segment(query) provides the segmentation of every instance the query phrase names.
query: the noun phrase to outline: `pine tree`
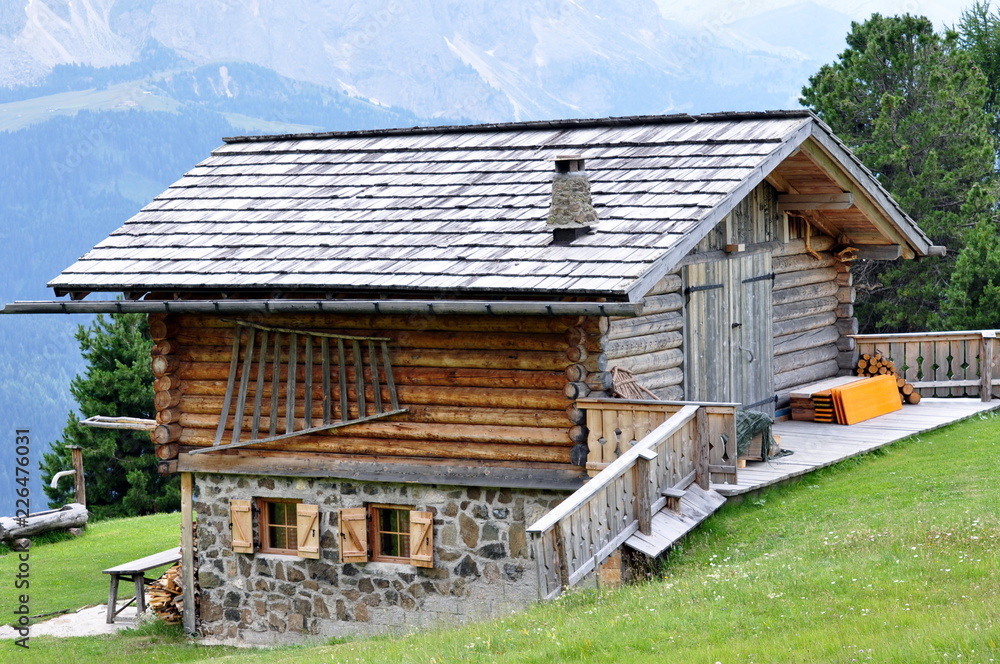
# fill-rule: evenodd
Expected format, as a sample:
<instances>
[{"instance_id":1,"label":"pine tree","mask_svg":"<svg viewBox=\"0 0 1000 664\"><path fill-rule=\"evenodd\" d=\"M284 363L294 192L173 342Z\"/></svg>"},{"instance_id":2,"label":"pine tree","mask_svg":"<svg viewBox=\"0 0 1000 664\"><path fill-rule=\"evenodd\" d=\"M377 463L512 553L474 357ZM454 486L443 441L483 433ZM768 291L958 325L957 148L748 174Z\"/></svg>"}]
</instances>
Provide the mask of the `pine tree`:
<instances>
[{"instance_id":1,"label":"pine tree","mask_svg":"<svg viewBox=\"0 0 1000 664\"><path fill-rule=\"evenodd\" d=\"M995 149L990 116L984 109L988 99L985 77L974 65L968 52L959 47L958 33L936 34L929 19L909 15L888 18L875 13L866 23L853 23L846 49L833 64L824 65L804 89L801 101L813 109L858 155L934 243L949 247L946 258L888 263L861 261L855 268L855 282L858 288L858 318L864 331L912 331L942 328L941 295L949 285L956 258L964 245L966 232L979 220L962 215L970 192L992 180Z\"/></svg>"},{"instance_id":2,"label":"pine tree","mask_svg":"<svg viewBox=\"0 0 1000 664\"><path fill-rule=\"evenodd\" d=\"M968 235L966 245L958 256L952 278L945 295L943 308L949 328L959 330L1000 329L1000 228L995 217L995 197L978 190L967 204L969 217L981 219Z\"/></svg>"},{"instance_id":3,"label":"pine tree","mask_svg":"<svg viewBox=\"0 0 1000 664\"><path fill-rule=\"evenodd\" d=\"M179 486L175 477L158 475L157 462L148 432L82 427L76 414L71 412L61 440L53 444L52 451L44 455L41 468L51 506L56 507L71 501L72 483L64 481L53 490L46 485L54 473L71 468L71 455L66 445L79 445L83 450L88 507L97 519L139 515L179 509ZM108 317L99 315L89 327L79 326L76 336L87 367L84 374L76 376L71 382L70 389L84 418L101 415L154 419L154 414L150 352L152 347L145 316L137 314L113 314Z\"/></svg>"}]
</instances>

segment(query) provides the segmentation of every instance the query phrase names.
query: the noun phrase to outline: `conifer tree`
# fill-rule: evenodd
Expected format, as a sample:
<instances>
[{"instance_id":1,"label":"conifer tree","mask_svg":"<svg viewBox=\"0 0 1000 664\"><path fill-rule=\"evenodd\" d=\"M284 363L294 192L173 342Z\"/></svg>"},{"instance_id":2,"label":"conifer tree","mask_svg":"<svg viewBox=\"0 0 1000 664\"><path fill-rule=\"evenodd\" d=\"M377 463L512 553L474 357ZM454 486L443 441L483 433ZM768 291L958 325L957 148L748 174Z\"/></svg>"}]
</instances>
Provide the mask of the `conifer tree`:
<instances>
[{"instance_id":1,"label":"conifer tree","mask_svg":"<svg viewBox=\"0 0 1000 664\"><path fill-rule=\"evenodd\" d=\"M179 509L179 488L176 477L157 474L157 463L149 433L144 431L93 428L80 426L78 416L71 412L61 440L53 444L51 452L44 455L41 465L47 495L53 508L72 501L72 482L65 481L52 490L47 485L53 473L71 468L71 455L66 445L79 445L83 450L88 507L97 519L139 515ZM70 391L76 400L83 418L99 415L154 419L154 411L150 353L152 346L145 316L138 314L113 314L107 317L99 315L89 327L79 326L76 337L87 366L84 373L71 380Z\"/></svg>"},{"instance_id":2,"label":"conifer tree","mask_svg":"<svg viewBox=\"0 0 1000 664\"><path fill-rule=\"evenodd\" d=\"M993 175L994 141L990 132L992 119L985 109L987 101L986 79L960 45L957 33L936 34L929 19L908 15L888 18L875 13L866 23L853 23L846 49L833 64L824 65L803 90L801 102L813 109L853 150L934 242L948 247L947 257L890 263L861 261L854 269L858 295L857 315L864 331L898 332L939 329L944 325L940 296L948 287L956 258L965 244L965 234L980 220L963 215L963 208L974 188L988 184Z\"/></svg>"}]
</instances>

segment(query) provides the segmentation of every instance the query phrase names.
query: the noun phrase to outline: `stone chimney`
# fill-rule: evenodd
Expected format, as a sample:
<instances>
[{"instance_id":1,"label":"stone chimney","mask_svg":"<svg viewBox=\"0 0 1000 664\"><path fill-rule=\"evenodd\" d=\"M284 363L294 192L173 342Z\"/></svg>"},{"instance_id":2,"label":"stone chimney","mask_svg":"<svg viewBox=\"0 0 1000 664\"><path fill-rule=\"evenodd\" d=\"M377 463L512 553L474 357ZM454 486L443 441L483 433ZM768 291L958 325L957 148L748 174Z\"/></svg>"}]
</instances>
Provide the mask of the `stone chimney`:
<instances>
[{"instance_id":1,"label":"stone chimney","mask_svg":"<svg viewBox=\"0 0 1000 664\"><path fill-rule=\"evenodd\" d=\"M555 158L555 172L552 183L552 196L547 224L553 228L553 244L567 244L588 233L597 221L597 214L592 203L590 184L584 168L584 158L580 155L561 155Z\"/></svg>"}]
</instances>

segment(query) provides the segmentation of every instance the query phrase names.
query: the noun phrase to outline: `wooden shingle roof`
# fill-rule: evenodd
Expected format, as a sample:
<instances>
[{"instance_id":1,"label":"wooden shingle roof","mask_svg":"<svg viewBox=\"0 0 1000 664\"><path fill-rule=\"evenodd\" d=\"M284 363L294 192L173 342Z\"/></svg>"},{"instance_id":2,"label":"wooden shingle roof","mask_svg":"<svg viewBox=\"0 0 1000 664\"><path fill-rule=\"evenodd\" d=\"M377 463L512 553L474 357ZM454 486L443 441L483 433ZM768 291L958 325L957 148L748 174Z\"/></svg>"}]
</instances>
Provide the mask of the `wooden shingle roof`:
<instances>
[{"instance_id":1,"label":"wooden shingle roof","mask_svg":"<svg viewBox=\"0 0 1000 664\"><path fill-rule=\"evenodd\" d=\"M852 172L919 254L930 242L817 118L804 110L761 113L666 116L239 138L229 140L49 284L58 293L77 291L345 291L478 294L593 295L632 300L678 261L753 188L811 138ZM565 246L552 245L552 229L547 225L554 157L571 151L584 156L599 220L592 232Z\"/></svg>"}]
</instances>

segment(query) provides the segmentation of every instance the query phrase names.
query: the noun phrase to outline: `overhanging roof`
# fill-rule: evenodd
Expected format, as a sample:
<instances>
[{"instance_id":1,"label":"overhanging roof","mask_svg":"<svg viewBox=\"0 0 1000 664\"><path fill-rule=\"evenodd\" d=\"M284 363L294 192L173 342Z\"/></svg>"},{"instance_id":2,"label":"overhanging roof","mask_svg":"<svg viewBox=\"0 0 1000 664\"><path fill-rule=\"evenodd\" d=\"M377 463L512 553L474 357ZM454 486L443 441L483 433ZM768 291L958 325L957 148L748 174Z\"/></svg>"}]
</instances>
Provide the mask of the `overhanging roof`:
<instances>
[{"instance_id":1,"label":"overhanging roof","mask_svg":"<svg viewBox=\"0 0 1000 664\"><path fill-rule=\"evenodd\" d=\"M854 192L858 205L840 220L872 244L903 245L903 255L926 255L931 242L822 122L806 110L759 113L660 116L240 138L231 139L49 284L57 293L97 291L210 291L446 293L472 299L507 295L601 297L636 300L677 263L757 185L784 169L793 183L795 160L806 159L825 179L819 188ZM553 156L572 151L585 156L599 221L593 231L567 246L553 245L547 219Z\"/></svg>"}]
</instances>

